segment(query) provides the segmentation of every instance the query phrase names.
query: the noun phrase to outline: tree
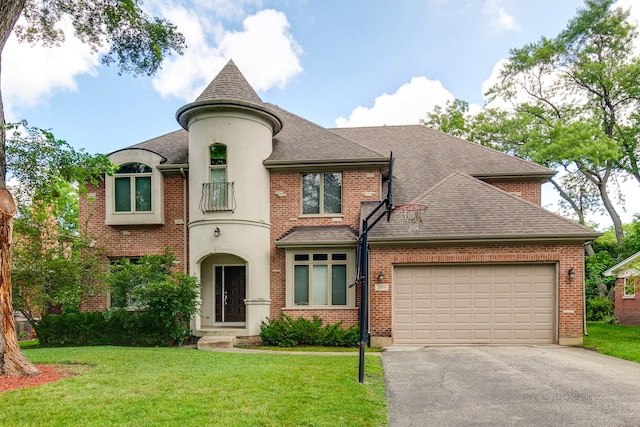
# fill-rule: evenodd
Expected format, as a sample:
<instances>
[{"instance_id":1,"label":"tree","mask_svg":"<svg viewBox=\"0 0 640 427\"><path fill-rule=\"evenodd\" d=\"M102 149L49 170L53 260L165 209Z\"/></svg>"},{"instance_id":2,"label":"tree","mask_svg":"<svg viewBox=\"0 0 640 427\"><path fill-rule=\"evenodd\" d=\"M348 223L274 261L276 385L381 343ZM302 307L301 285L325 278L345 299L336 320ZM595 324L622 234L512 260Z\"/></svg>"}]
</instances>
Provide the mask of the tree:
<instances>
[{"instance_id":1,"label":"tree","mask_svg":"<svg viewBox=\"0 0 640 427\"><path fill-rule=\"evenodd\" d=\"M21 293L16 302L29 314L27 302L45 309L52 304L60 304L70 299L82 289L82 284L87 282L86 273L95 269L80 264L81 260L91 263L81 251L77 220L77 202L72 201L71 192L84 191L88 182L95 184L106 174L112 174L114 167L105 155L90 155L82 151L77 151L64 141L56 139L51 132L28 126L26 122L6 125L10 134L5 149L7 169L19 183L14 191L19 209L19 217L16 223L19 240L10 249L16 252L18 264L17 270ZM19 355L12 357L13 369L22 368L15 360L26 362L14 340ZM11 331L4 331L4 337L13 333L13 312L8 322L6 318L4 324L11 323ZM5 356L3 369L5 374L13 373L6 367L9 359ZM11 292L6 302L11 310ZM15 214L16 205L11 197L11 203ZM8 347L10 342L6 338L5 342ZM3 194L11 196L6 190Z\"/></svg>"},{"instance_id":2,"label":"tree","mask_svg":"<svg viewBox=\"0 0 640 427\"><path fill-rule=\"evenodd\" d=\"M150 16L142 10L142 0L87 0L82 2L74 0L1 0L0 5L0 57L9 36L15 27L19 40L54 45L61 43L64 38L63 32L55 25L64 18L69 22L78 38L97 52L100 47L108 46L108 52L101 57L104 64L116 63L122 72L151 75L158 69L163 59L172 52L182 53L184 39L175 26L162 19ZM10 267L11 263L10 242L13 217L16 211L15 204L6 184L7 171L5 122L2 97L0 92L0 320L2 328L0 332L0 374L15 375L34 375L38 372L23 356L17 344L13 322L13 318ZM16 27L18 20L22 16L25 23Z\"/></svg>"},{"instance_id":3,"label":"tree","mask_svg":"<svg viewBox=\"0 0 640 427\"><path fill-rule=\"evenodd\" d=\"M622 173L630 174L640 182L638 171L638 136L640 132L637 115L640 104L640 58L633 55L633 43L637 36L636 28L628 22L628 13L618 8L612 9L613 0L586 0L585 5L558 36L551 39L543 38L539 41L511 51L510 57L501 74L499 83L489 91L490 99L510 100L514 105L514 116L528 119L528 124L541 138L535 138L521 146L522 151L543 162L581 174L596 191L604 208L612 219L618 245L622 245L624 234L621 220L615 208L610 188L616 175ZM518 95L526 97L524 103L517 100Z\"/></svg>"},{"instance_id":4,"label":"tree","mask_svg":"<svg viewBox=\"0 0 640 427\"><path fill-rule=\"evenodd\" d=\"M54 192L57 196L52 200L47 200L17 197L18 214L14 220L12 254L12 278L13 308L23 314L39 335L38 320L47 314L78 312L82 298L106 291L100 279L104 270L101 251L80 227L78 223L79 194L77 186L66 182L59 182ZM24 195L20 190L15 194Z\"/></svg>"},{"instance_id":5,"label":"tree","mask_svg":"<svg viewBox=\"0 0 640 427\"><path fill-rule=\"evenodd\" d=\"M512 49L497 83L487 93L490 103L502 100L511 108L488 107L476 115L460 114L463 104L459 101L431 114L424 123L447 131L445 125L469 139L564 172L561 178L550 180L568 207L574 211L584 225L587 211L605 209L613 221L617 244L622 246L624 234L621 220L614 203L620 196L611 191L617 177L632 176L640 182L639 168L640 104L640 58L633 55L633 42L637 36L636 28L627 21L628 12L610 8L614 0L588 0L556 38L545 38L518 49Z\"/></svg>"}]
</instances>

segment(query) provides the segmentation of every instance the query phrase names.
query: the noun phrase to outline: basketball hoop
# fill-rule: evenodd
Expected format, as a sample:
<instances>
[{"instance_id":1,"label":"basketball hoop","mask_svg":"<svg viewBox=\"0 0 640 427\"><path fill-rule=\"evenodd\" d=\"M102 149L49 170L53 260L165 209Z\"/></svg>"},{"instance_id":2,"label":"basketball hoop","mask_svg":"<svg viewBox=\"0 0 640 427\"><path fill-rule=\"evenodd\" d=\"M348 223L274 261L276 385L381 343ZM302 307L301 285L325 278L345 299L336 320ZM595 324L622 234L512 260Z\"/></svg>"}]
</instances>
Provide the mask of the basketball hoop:
<instances>
[{"instance_id":1,"label":"basketball hoop","mask_svg":"<svg viewBox=\"0 0 640 427\"><path fill-rule=\"evenodd\" d=\"M409 203L395 207L395 210L402 212L403 219L407 226L408 231L413 232L418 231L423 221L422 217L424 212L427 208L427 204L417 203Z\"/></svg>"}]
</instances>

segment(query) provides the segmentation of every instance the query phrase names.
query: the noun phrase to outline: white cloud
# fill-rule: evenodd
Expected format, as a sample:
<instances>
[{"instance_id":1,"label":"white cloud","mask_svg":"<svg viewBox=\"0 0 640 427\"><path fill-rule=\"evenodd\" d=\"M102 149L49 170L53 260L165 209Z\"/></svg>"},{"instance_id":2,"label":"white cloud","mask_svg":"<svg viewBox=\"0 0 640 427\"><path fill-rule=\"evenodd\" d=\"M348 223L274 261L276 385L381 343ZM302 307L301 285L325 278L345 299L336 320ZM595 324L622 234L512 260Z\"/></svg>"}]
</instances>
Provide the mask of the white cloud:
<instances>
[{"instance_id":1,"label":"white cloud","mask_svg":"<svg viewBox=\"0 0 640 427\"><path fill-rule=\"evenodd\" d=\"M503 5L502 5L500 0L485 0L483 13L488 16L491 27L494 32L511 31L519 31L520 27L513 16L508 13Z\"/></svg>"},{"instance_id":2,"label":"white cloud","mask_svg":"<svg viewBox=\"0 0 640 427\"><path fill-rule=\"evenodd\" d=\"M99 63L99 54L93 53L65 27L65 41L61 46L48 48L40 45L31 45L27 43L18 43L16 36L12 34L9 38L2 54L2 92L8 120L17 120L21 117L14 117L15 111L24 108L28 108L45 102L56 93L77 90L76 78L81 74L97 75L97 67Z\"/></svg>"},{"instance_id":3,"label":"white cloud","mask_svg":"<svg viewBox=\"0 0 640 427\"><path fill-rule=\"evenodd\" d=\"M337 127L347 127L408 124L418 124L420 119L426 118L426 114L431 111L437 105L444 105L448 101L453 101L454 97L438 80L431 80L425 77L413 77L410 82L403 85L393 94L384 94L376 98L372 108L359 106L352 111L348 119L341 117L335 120Z\"/></svg>"},{"instance_id":4,"label":"white cloud","mask_svg":"<svg viewBox=\"0 0 640 427\"><path fill-rule=\"evenodd\" d=\"M298 57L304 53L289 31L289 23L284 13L270 9L262 10L244 19L242 31L227 31L219 24L213 24L203 15L179 6L163 7L163 14L178 26L185 36L188 47L183 56L171 58L153 80L154 88L164 97L172 96L191 102L204 88L229 59L234 60L252 86L258 90L266 90L274 86L283 87L292 78L303 71Z\"/></svg>"}]
</instances>

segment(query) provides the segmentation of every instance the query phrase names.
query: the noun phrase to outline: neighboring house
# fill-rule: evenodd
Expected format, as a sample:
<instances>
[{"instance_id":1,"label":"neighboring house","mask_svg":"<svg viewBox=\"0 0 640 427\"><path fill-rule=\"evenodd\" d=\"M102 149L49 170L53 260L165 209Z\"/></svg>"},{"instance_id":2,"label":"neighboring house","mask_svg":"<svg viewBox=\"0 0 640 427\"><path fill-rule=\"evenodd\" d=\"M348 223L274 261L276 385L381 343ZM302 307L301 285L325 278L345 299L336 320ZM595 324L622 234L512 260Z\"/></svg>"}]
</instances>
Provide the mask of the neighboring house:
<instances>
[{"instance_id":1,"label":"neighboring house","mask_svg":"<svg viewBox=\"0 0 640 427\"><path fill-rule=\"evenodd\" d=\"M541 208L541 184L554 174L553 170L417 125L327 129L260 99L231 60L196 100L178 110L175 117L183 129L113 152L110 157L121 169L82 200L81 214L91 233L103 240L109 257L135 257L172 247L184 269L201 280L201 312L192 323L194 335L224 334L258 336L261 321L285 314L294 318L318 316L330 323L357 324L360 291L354 286L357 242L362 219L386 194L390 151L394 156L393 202L396 206L411 202L428 204L418 231L410 231L397 211L370 231L370 332L372 345L454 343L582 343L584 315L584 243L598 237L597 233ZM105 298L86 302L84 310L107 308Z\"/></svg>"},{"instance_id":2,"label":"neighboring house","mask_svg":"<svg viewBox=\"0 0 640 427\"><path fill-rule=\"evenodd\" d=\"M625 325L633 325L640 326L640 251L604 272L604 276L615 276L615 316L619 323Z\"/></svg>"}]
</instances>

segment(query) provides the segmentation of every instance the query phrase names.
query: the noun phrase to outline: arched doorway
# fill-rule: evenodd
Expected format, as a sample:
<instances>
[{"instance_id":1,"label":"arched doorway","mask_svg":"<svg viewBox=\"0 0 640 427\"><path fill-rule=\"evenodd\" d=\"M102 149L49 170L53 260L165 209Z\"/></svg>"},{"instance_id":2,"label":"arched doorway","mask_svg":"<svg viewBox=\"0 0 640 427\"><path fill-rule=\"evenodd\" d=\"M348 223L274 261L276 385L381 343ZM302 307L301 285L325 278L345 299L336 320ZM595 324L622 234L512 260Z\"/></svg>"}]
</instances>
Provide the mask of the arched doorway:
<instances>
[{"instance_id":1,"label":"arched doorway","mask_svg":"<svg viewBox=\"0 0 640 427\"><path fill-rule=\"evenodd\" d=\"M205 327L228 326L245 326L246 318L246 306L245 302L247 290L246 276L247 266L245 259L229 254L216 254L208 257L201 263L201 297L202 301L201 312L201 325Z\"/></svg>"}]
</instances>

